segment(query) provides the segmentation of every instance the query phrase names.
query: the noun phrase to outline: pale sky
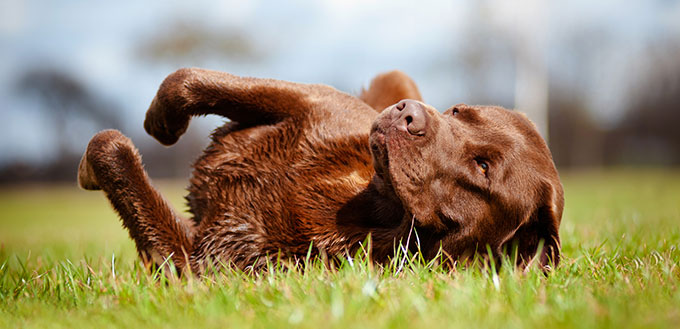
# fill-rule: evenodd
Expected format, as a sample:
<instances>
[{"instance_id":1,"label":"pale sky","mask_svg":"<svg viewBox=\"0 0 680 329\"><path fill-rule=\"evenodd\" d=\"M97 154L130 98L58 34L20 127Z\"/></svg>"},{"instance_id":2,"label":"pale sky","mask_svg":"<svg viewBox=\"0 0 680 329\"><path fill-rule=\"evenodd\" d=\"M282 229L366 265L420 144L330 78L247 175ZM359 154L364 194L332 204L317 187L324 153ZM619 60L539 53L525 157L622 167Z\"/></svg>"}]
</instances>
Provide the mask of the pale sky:
<instances>
[{"instance_id":1,"label":"pale sky","mask_svg":"<svg viewBox=\"0 0 680 329\"><path fill-rule=\"evenodd\" d=\"M437 1L343 0L319 1L253 1L233 0L214 3L209 1L41 1L1 0L0 8L0 163L14 159L38 160L51 156L42 140L49 137L52 123L43 121L32 108L37 104L18 96L14 85L23 72L35 67L56 66L73 75L104 97L120 104L128 135L143 135L142 124L144 113L159 84L165 76L181 66L202 66L242 75L265 77L312 83L326 83L348 92L357 92L377 73L393 69L404 70L416 80L426 101L442 110L455 103L474 101L475 88L469 84L471 72L463 67L464 55L479 42L505 44L523 32L532 37L543 34L551 78L584 89L584 97L602 123L614 121L622 114L633 84L630 80L646 65L643 56L650 45L666 39L680 41L680 1L653 1L575 0L552 1L538 11L537 0L512 1L492 0ZM251 63L227 59L189 60L180 64L154 63L140 60L134 53L140 42L164 31L165 25L175 20L207 26L217 30L234 28L245 31L254 44L268 54L264 60ZM490 78L483 86L488 97L501 105L513 108L514 76L513 60L497 57L487 69ZM592 49L573 54L570 47L579 42L592 43ZM478 31L489 31L496 40L477 40L486 36Z\"/></svg>"}]
</instances>

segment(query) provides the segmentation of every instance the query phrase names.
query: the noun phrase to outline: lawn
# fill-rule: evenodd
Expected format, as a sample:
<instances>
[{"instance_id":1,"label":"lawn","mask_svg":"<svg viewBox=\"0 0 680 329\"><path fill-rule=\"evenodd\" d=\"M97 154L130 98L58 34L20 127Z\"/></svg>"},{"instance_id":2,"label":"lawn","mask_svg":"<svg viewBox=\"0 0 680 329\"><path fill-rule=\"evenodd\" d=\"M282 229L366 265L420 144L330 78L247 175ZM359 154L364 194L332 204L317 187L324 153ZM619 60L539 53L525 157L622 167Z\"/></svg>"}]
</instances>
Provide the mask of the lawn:
<instances>
[{"instance_id":1,"label":"lawn","mask_svg":"<svg viewBox=\"0 0 680 329\"><path fill-rule=\"evenodd\" d=\"M134 247L101 193L81 191L75 185L0 187L0 328L52 327L56 328L157 327L239 328L244 327L267 328L562 328L678 328L680 320L680 170L650 169L618 169L563 173L566 196L566 208L561 228L563 262L549 277L536 270L522 274L505 265L499 273L478 268L462 269L450 273L412 258L403 257L385 268L374 266L359 257L335 270L327 269L318 262L310 262L304 270L282 270L277 266L257 275L228 271L201 279L167 279L163 274L149 274L137 261ZM182 203L182 183L162 183L158 186L176 206Z\"/></svg>"}]
</instances>

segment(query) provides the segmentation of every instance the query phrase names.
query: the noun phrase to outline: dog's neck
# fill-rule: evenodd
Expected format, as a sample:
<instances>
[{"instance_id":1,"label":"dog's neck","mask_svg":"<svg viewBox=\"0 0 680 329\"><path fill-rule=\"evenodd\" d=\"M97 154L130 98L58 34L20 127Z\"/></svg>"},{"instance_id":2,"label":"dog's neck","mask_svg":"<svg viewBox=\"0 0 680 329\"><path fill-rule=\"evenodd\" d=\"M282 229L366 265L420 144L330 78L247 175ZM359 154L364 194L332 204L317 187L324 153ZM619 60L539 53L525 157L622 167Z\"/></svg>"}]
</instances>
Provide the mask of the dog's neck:
<instances>
[{"instance_id":1,"label":"dog's neck","mask_svg":"<svg viewBox=\"0 0 680 329\"><path fill-rule=\"evenodd\" d=\"M374 260L381 261L393 254L395 246L400 243L405 243L411 224L410 218L406 220L407 215L401 202L383 181L376 175L366 187L349 201L337 212L336 221L336 228L349 244L350 251L357 242L363 241L370 232L373 247L372 256Z\"/></svg>"},{"instance_id":2,"label":"dog's neck","mask_svg":"<svg viewBox=\"0 0 680 329\"><path fill-rule=\"evenodd\" d=\"M370 203L373 207L372 216L372 222L376 227L385 228L389 230L382 230L373 234L374 241L387 240L384 244L375 243L374 246L378 245L391 247L396 243L400 243L408 248L412 252L422 251L425 257L430 258L434 257L439 250L441 241L444 236L440 231L431 227L424 227L420 225L414 215L407 211L402 202L395 192L391 182L384 180L376 173L364 192L366 195L366 202ZM374 250L373 252L376 258L381 254L391 256L395 248L388 248L385 250Z\"/></svg>"},{"instance_id":3,"label":"dog's neck","mask_svg":"<svg viewBox=\"0 0 680 329\"><path fill-rule=\"evenodd\" d=\"M376 228L395 228L401 225L404 215L404 207L390 186L376 175L374 175L370 183L350 200L338 211L337 216L338 224L343 225L359 226L367 229Z\"/></svg>"}]
</instances>

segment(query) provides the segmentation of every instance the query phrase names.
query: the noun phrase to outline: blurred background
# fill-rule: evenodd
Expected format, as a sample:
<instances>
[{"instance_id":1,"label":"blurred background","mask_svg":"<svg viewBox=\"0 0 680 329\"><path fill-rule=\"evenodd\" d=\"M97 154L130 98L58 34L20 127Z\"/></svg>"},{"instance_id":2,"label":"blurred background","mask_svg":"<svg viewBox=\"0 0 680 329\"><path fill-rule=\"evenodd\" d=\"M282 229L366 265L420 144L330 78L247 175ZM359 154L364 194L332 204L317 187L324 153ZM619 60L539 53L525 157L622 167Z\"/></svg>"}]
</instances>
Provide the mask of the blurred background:
<instances>
[{"instance_id":1,"label":"blurred background","mask_svg":"<svg viewBox=\"0 0 680 329\"><path fill-rule=\"evenodd\" d=\"M378 73L398 68L414 78L427 102L441 110L457 103L496 104L526 112L547 138L559 169L623 166L677 166L680 162L680 20L680 2L668 0L595 1L575 0L542 1L538 0L504 1L499 0L423 1L366 0L294 1L131 1L73 1L0 0L0 183L9 184L32 181L75 181L78 160L91 136L103 128L117 128L132 138L142 153L151 177L188 177L192 161L207 144L209 133L224 120L217 117L196 118L178 144L167 149L145 134L142 127L145 112L163 78L178 68L197 66L243 75L331 85L355 95Z\"/></svg>"},{"instance_id":2,"label":"blurred background","mask_svg":"<svg viewBox=\"0 0 680 329\"><path fill-rule=\"evenodd\" d=\"M564 184L566 205L560 228L564 271L537 286L530 275L527 280L501 280L501 290L480 289L468 282L491 281L489 276L454 276L453 289L463 288L448 322L421 312L424 306L451 300L439 283L417 273L419 282L404 282L408 286L427 284L427 292L408 303L383 303L396 283L378 273L379 299L365 294L364 299L400 312L388 322L411 327L410 323L502 323L504 328L536 323L536 327L579 325L583 327L678 327L680 239L680 0L416 0L274 0L170 1L0 0L0 327L76 326L82 321L125 327L158 326L163 316L184 318L176 323L253 327L253 317L285 321L289 307L261 316L261 308L231 310L242 298L222 307L225 290L202 302L193 302L215 282L211 278L203 288L188 283L186 294L169 291L158 298L127 289L143 282L135 246L102 193L79 190L76 183L77 164L91 137L99 130L116 127L137 145L155 186L181 214L189 216L183 199L193 161L207 145L210 133L225 120L214 116L193 119L186 134L173 147L163 147L143 131L145 112L163 79L178 68L196 66L242 75L330 85L356 95L376 74L399 68L415 79L426 102L441 110L458 103L500 105L527 113L548 141ZM342 288L318 295L315 300L331 299L332 313L324 304L312 306L311 312L328 319L328 327L337 327L336 304L353 321L357 321L342 287L365 286L339 278L338 285L320 277L319 284ZM271 301L283 300L298 312L307 310L287 292L300 284L287 281L261 285L268 290L261 302L271 311ZM172 297L182 305L179 313L161 304ZM276 297L277 287L284 287L285 296ZM240 293L238 285L227 290Z\"/></svg>"}]
</instances>

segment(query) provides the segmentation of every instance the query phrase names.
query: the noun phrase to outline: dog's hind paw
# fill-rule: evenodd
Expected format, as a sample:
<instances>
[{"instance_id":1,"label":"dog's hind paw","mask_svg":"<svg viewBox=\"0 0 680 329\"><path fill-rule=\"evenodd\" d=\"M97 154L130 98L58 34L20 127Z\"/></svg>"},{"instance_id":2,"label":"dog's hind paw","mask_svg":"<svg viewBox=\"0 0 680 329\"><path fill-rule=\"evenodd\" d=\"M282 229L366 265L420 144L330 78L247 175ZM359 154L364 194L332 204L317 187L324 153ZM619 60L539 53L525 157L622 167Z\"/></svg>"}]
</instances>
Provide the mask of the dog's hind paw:
<instances>
[{"instance_id":1,"label":"dog's hind paw","mask_svg":"<svg viewBox=\"0 0 680 329\"><path fill-rule=\"evenodd\" d=\"M86 190L99 190L101 189L93 171L87 160L87 152L84 153L79 164L78 172L78 176L77 180L80 187Z\"/></svg>"}]
</instances>

